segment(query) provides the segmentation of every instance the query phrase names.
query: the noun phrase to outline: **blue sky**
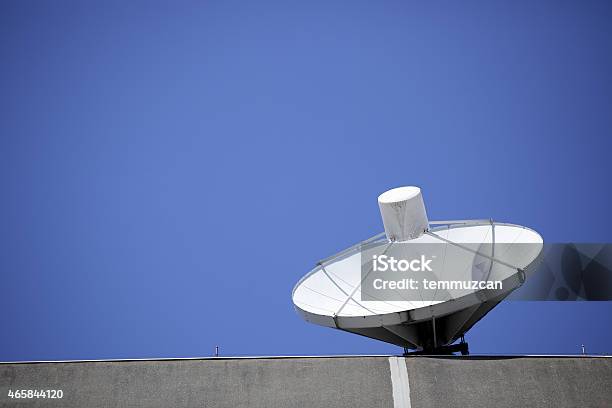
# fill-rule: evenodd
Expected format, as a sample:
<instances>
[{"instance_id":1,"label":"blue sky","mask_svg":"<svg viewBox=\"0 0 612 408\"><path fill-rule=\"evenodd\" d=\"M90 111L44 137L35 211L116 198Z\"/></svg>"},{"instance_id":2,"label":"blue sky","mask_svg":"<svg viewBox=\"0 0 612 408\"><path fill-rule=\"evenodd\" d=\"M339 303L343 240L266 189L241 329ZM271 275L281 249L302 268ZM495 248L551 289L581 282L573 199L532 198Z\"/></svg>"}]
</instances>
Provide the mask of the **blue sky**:
<instances>
[{"instance_id":1,"label":"blue sky","mask_svg":"<svg viewBox=\"0 0 612 408\"><path fill-rule=\"evenodd\" d=\"M405 2L292 2L97 2L5 1L0 4L0 278L1 360L203 356L212 354L216 344L228 355L280 354L395 353L400 348L303 322L293 310L290 295L293 286L318 260L382 230L376 199L381 192L400 185L421 185L431 219L488 218L527 225L539 231L547 242L611 242L610 194L612 107L612 5L608 2ZM611 303L507 302L497 307L466 336L474 353L575 353L583 342L591 353L612 353Z\"/></svg>"}]
</instances>

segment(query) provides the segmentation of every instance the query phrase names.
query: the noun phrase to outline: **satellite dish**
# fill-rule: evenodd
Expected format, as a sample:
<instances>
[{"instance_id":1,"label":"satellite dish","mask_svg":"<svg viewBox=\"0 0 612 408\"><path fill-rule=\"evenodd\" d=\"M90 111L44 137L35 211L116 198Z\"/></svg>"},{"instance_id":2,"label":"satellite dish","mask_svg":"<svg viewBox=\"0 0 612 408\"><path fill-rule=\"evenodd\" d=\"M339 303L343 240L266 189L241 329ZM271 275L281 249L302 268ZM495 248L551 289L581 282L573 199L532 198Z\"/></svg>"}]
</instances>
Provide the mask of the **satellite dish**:
<instances>
[{"instance_id":1,"label":"satellite dish","mask_svg":"<svg viewBox=\"0 0 612 408\"><path fill-rule=\"evenodd\" d=\"M541 258L544 240L538 233L527 227L489 220L429 221L420 188L416 187L400 187L381 194L378 199L385 231L321 261L297 283L293 290L292 299L298 313L308 322L357 334L403 347L407 353L411 348L419 353L433 354L468 353L467 343L463 340L464 334L488 312L533 274ZM471 276L474 282L501 282L499 287L464 288L460 291L436 290L434 297L423 288L411 291L412 296L404 295L409 291L395 290L385 292L389 297L374 295L369 274L372 270L371 259L381 254L400 257L409 253L414 255L416 249L430 251L438 266L424 276L438 279L461 272L461 276ZM416 276L410 270L406 276Z\"/></svg>"}]
</instances>

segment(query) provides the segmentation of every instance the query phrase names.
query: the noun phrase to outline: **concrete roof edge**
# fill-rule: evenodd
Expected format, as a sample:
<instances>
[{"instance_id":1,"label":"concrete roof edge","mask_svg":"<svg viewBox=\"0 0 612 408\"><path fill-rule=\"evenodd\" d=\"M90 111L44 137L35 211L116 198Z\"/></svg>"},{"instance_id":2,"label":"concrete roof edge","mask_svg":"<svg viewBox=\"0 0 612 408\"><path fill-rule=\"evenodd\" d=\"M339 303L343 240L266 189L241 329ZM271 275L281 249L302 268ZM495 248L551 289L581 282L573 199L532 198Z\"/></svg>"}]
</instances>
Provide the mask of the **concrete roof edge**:
<instances>
[{"instance_id":1,"label":"concrete roof edge","mask_svg":"<svg viewBox=\"0 0 612 408\"><path fill-rule=\"evenodd\" d=\"M159 362L213 360L258 360L275 359L322 358L361 358L402 357L402 355L386 354L384 355L303 355L255 356L222 356L216 357L212 356L190 357L150 358L99 359L67 360L40 360L0 361L0 365L5 364L33 364L56 363L73 363L136 362L159 361ZM499 359L522 358L612 358L612 355L584 355L580 354L572 355L538 354L528 354L524 355L514 354L472 354L467 356L451 355L447 356L441 355L415 355L405 356L408 358L436 358L473 360L480 359Z\"/></svg>"}]
</instances>

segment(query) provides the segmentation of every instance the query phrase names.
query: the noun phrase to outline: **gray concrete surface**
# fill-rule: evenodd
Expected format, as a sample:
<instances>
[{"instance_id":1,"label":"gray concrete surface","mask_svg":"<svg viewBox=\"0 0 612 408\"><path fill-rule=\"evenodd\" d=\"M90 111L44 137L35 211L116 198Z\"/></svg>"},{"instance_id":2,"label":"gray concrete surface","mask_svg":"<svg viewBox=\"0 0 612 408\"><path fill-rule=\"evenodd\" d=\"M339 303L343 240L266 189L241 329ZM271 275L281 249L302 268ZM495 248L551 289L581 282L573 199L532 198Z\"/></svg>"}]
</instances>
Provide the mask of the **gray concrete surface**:
<instances>
[{"instance_id":1,"label":"gray concrete surface","mask_svg":"<svg viewBox=\"0 0 612 408\"><path fill-rule=\"evenodd\" d=\"M405 358L406 364L395 365L407 371L407 375L395 376L392 382L389 357L318 357L128 361L102 362L16 363L0 363L0 407L190 407L389 407L408 406L413 407L612 407L612 358L568 357L527 357L503 358L455 357L451 358L414 356ZM8 399L8 389L63 389L64 399ZM398 386L408 378L409 401L398 401Z\"/></svg>"},{"instance_id":2,"label":"gray concrete surface","mask_svg":"<svg viewBox=\"0 0 612 408\"><path fill-rule=\"evenodd\" d=\"M409 359L407 363L408 375L410 383L412 407L425 407L436 408L460 406L478 408L503 407L612 407L612 358L566 357L548 357L484 358L480 359L466 358L431 358L422 357Z\"/></svg>"},{"instance_id":3,"label":"gray concrete surface","mask_svg":"<svg viewBox=\"0 0 612 408\"><path fill-rule=\"evenodd\" d=\"M245 407L249 406L266 408L283 407L393 407L388 358L364 358L355 358L226 359L158 361L98 362L16 364L0 365L0 407L75 407L82 408L105 407ZM39 400L7 399L8 388L13 389L62 389L65 397L60 400Z\"/></svg>"}]
</instances>

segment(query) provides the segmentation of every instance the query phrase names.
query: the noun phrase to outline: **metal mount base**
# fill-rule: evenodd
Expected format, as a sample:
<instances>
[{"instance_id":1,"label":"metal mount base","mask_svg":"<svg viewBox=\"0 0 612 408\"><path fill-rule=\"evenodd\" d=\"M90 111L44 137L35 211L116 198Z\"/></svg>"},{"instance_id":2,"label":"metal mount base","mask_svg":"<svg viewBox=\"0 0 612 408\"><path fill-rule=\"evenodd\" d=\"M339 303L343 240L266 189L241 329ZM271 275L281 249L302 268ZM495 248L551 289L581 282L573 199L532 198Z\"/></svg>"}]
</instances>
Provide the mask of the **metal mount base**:
<instances>
[{"instance_id":1,"label":"metal mount base","mask_svg":"<svg viewBox=\"0 0 612 408\"><path fill-rule=\"evenodd\" d=\"M459 343L430 349L426 349L414 351L404 348L404 356L417 355L454 355L454 353L459 353L462 355L469 355L469 350L467 342L461 342Z\"/></svg>"}]
</instances>

